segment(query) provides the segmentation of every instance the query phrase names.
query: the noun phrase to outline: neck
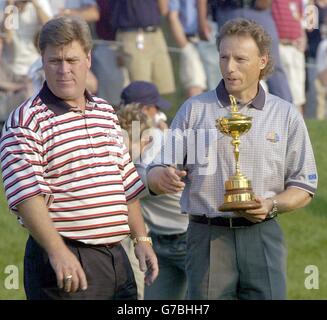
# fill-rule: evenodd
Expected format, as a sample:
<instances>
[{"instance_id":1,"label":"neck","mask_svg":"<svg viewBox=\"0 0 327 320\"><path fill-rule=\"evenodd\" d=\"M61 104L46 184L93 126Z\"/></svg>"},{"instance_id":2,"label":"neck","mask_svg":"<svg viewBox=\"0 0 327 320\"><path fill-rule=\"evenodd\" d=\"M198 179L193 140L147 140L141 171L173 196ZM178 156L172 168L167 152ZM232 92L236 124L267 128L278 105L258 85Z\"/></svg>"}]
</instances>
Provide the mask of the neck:
<instances>
[{"instance_id":1,"label":"neck","mask_svg":"<svg viewBox=\"0 0 327 320\"><path fill-rule=\"evenodd\" d=\"M245 105L252 101L257 95L259 90L258 86L257 86L254 88L246 91L240 92L231 92L231 93L237 100L237 101L243 105Z\"/></svg>"},{"instance_id":2,"label":"neck","mask_svg":"<svg viewBox=\"0 0 327 320\"><path fill-rule=\"evenodd\" d=\"M64 100L66 103L74 108L77 108L83 111L85 110L86 100L85 96L83 95L84 96L77 99L69 100Z\"/></svg>"}]
</instances>

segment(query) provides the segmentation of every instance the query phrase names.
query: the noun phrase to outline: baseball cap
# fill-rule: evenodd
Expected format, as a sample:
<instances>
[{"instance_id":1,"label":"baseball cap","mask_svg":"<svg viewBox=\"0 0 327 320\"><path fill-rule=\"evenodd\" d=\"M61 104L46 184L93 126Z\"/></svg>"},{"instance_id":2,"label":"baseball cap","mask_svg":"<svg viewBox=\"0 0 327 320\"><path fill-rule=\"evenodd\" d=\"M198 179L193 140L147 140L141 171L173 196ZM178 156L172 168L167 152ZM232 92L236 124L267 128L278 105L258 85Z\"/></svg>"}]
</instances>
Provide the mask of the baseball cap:
<instances>
[{"instance_id":1,"label":"baseball cap","mask_svg":"<svg viewBox=\"0 0 327 320\"><path fill-rule=\"evenodd\" d=\"M171 103L161 97L158 90L156 85L152 83L144 81L133 81L123 90L121 94L121 98L124 104L133 103L140 103L144 105L156 105L159 109L163 110L167 110L171 107Z\"/></svg>"}]
</instances>

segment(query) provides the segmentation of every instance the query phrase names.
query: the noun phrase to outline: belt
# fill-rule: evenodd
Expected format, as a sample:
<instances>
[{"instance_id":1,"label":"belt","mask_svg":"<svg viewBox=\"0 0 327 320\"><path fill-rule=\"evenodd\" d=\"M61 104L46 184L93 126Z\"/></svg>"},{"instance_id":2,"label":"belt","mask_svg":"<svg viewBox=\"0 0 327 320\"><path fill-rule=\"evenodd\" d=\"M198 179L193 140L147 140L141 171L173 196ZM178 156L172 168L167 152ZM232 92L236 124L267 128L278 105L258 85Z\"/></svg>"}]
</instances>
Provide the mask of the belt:
<instances>
[{"instance_id":1,"label":"belt","mask_svg":"<svg viewBox=\"0 0 327 320\"><path fill-rule=\"evenodd\" d=\"M295 41L289 40L280 39L280 43L283 45L289 46L293 46L295 45Z\"/></svg>"},{"instance_id":2,"label":"belt","mask_svg":"<svg viewBox=\"0 0 327 320\"><path fill-rule=\"evenodd\" d=\"M154 236L158 238L158 239L167 240L176 240L180 238L185 236L186 234L186 232L178 234L170 234L166 235L162 234L155 234ZM149 234L153 235L153 233L151 233Z\"/></svg>"},{"instance_id":3,"label":"belt","mask_svg":"<svg viewBox=\"0 0 327 320\"><path fill-rule=\"evenodd\" d=\"M123 28L119 28L118 31L123 32L129 32L142 31L146 33L155 32L159 29L158 28L157 26L148 26L146 27L131 27Z\"/></svg>"},{"instance_id":4,"label":"belt","mask_svg":"<svg viewBox=\"0 0 327 320\"><path fill-rule=\"evenodd\" d=\"M98 245L87 244L80 241L78 241L64 237L62 237L65 243L74 247L80 247L97 248L105 248L110 249L114 247L120 243L121 242L117 242L108 244L96 244Z\"/></svg>"},{"instance_id":5,"label":"belt","mask_svg":"<svg viewBox=\"0 0 327 320\"><path fill-rule=\"evenodd\" d=\"M254 223L246 219L241 217L239 218L217 217L213 218L209 218L203 215L201 216L194 215L190 215L190 221L203 224L221 226L232 228L242 228L252 226L259 223ZM273 218L268 218L262 221L263 222L264 222L272 219Z\"/></svg>"}]
</instances>

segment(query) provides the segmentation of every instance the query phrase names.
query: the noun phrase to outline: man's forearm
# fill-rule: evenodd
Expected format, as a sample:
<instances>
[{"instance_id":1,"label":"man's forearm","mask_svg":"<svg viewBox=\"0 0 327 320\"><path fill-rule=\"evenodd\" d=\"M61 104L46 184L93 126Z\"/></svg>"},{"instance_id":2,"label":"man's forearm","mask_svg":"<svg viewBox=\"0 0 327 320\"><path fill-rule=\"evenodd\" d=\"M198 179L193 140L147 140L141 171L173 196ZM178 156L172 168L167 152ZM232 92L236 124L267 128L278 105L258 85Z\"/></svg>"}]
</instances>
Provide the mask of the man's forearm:
<instances>
[{"instance_id":1,"label":"man's forearm","mask_svg":"<svg viewBox=\"0 0 327 320\"><path fill-rule=\"evenodd\" d=\"M32 2L34 6L39 20L42 25L49 21L50 17L43 9L39 4L37 0L32 0Z\"/></svg>"},{"instance_id":2,"label":"man's forearm","mask_svg":"<svg viewBox=\"0 0 327 320\"><path fill-rule=\"evenodd\" d=\"M272 0L256 0L255 3L255 8L259 10L265 10L271 7Z\"/></svg>"},{"instance_id":3,"label":"man's forearm","mask_svg":"<svg viewBox=\"0 0 327 320\"><path fill-rule=\"evenodd\" d=\"M131 232L131 238L146 236L147 234L143 217L141 213L141 209L140 205L139 200L134 200L134 201L128 204L128 222Z\"/></svg>"},{"instance_id":4,"label":"man's forearm","mask_svg":"<svg viewBox=\"0 0 327 320\"><path fill-rule=\"evenodd\" d=\"M29 231L32 236L45 250L49 254L58 250L61 250L65 245L61 237L58 232L57 232L49 215L47 207L43 196L38 196L27 200L18 205L19 214L23 219L24 225Z\"/></svg>"},{"instance_id":5,"label":"man's forearm","mask_svg":"<svg viewBox=\"0 0 327 320\"><path fill-rule=\"evenodd\" d=\"M169 12L168 17L172 34L178 46L181 48L185 47L188 43L183 27L179 18L179 12L177 11L171 11L173 12Z\"/></svg>"},{"instance_id":6,"label":"man's forearm","mask_svg":"<svg viewBox=\"0 0 327 320\"><path fill-rule=\"evenodd\" d=\"M78 16L84 19L85 21L90 22L95 22L99 20L100 18L100 16L98 8L95 6L89 6L84 8L78 9L68 9L70 10L70 14L68 15Z\"/></svg>"},{"instance_id":7,"label":"man's forearm","mask_svg":"<svg viewBox=\"0 0 327 320\"><path fill-rule=\"evenodd\" d=\"M168 0L158 0L158 6L160 13L162 16L166 16L167 15L169 10L168 5Z\"/></svg>"},{"instance_id":8,"label":"man's forearm","mask_svg":"<svg viewBox=\"0 0 327 320\"><path fill-rule=\"evenodd\" d=\"M312 198L308 192L301 189L299 189L295 187L290 187L283 192L273 197L273 199L276 199L278 204L278 210L280 213L287 212L304 207L309 204Z\"/></svg>"},{"instance_id":9,"label":"man's forearm","mask_svg":"<svg viewBox=\"0 0 327 320\"><path fill-rule=\"evenodd\" d=\"M197 0L198 18L200 26L201 25L206 22L207 18L207 0Z\"/></svg>"}]
</instances>

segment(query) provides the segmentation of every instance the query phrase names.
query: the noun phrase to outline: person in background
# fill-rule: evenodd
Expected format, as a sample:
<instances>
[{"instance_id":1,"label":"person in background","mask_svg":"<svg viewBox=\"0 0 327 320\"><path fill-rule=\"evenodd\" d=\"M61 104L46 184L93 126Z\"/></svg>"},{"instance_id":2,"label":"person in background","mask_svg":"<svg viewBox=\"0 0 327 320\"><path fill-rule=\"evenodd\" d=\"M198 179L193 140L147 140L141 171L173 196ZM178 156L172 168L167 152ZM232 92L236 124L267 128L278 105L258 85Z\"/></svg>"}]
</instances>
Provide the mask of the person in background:
<instances>
[{"instance_id":1,"label":"person in background","mask_svg":"<svg viewBox=\"0 0 327 320\"><path fill-rule=\"evenodd\" d=\"M323 39L320 43L317 50L316 65L317 75L315 81L315 87L317 94L317 98L316 117L318 120L322 120L326 118L326 113L327 91L327 39Z\"/></svg>"},{"instance_id":2,"label":"person in background","mask_svg":"<svg viewBox=\"0 0 327 320\"><path fill-rule=\"evenodd\" d=\"M152 285L144 288L144 284L143 275L139 273L139 268L134 268L134 272L138 283L139 295L144 296L144 300L181 300L185 299L187 290L186 273L185 267L186 263L186 232L188 224L188 219L187 215L182 214L179 202L181 193L153 196L148 189L146 195L140 199L142 213L149 231L149 235L153 242L153 248L157 256L160 272L158 277ZM145 82L136 82L129 85L122 93L126 101L142 101L142 103L131 103L124 105L119 109L118 114L122 128L126 130L126 136L129 140L129 148L138 172L145 186L147 186L146 170L148 165L152 162L164 143L164 132L158 128L151 117L145 112L144 105L160 105L164 104L168 106L168 102L159 96L157 89L153 84ZM125 246L132 263L135 267L135 256L131 248L131 244L125 242ZM141 129L137 130L133 127L136 123L132 121L138 121Z\"/></svg>"},{"instance_id":3,"label":"person in background","mask_svg":"<svg viewBox=\"0 0 327 320\"><path fill-rule=\"evenodd\" d=\"M302 26L303 8L302 0L276 0L272 2L272 15L276 25L280 42L279 46L281 63L285 72L292 95L293 102L299 109L302 114L304 114L304 105L306 100L305 93L305 79L306 75L305 62L305 57L304 53L306 48L307 43L305 30Z\"/></svg>"},{"instance_id":4,"label":"person in background","mask_svg":"<svg viewBox=\"0 0 327 320\"><path fill-rule=\"evenodd\" d=\"M18 105L22 103L27 95L27 91L28 87L24 81L18 82L14 80L14 76L8 65L4 60L2 56L2 47L4 34L0 34L0 128L2 129L4 123L8 117L11 111Z\"/></svg>"},{"instance_id":5,"label":"person in background","mask_svg":"<svg viewBox=\"0 0 327 320\"><path fill-rule=\"evenodd\" d=\"M25 99L32 93L32 88L27 76L29 69L33 63L39 59L40 55L34 44L34 40L36 35L40 29L53 15L50 5L48 0L33 0L29 1L17 0L0 1L0 10L5 13L1 25L2 30L5 35L4 40L3 57L14 76L14 81L18 83L26 82L27 87Z\"/></svg>"},{"instance_id":6,"label":"person in background","mask_svg":"<svg viewBox=\"0 0 327 320\"><path fill-rule=\"evenodd\" d=\"M129 82L127 75L127 69L120 64L119 49L120 45L115 41L116 37L116 33L112 25L112 19L111 0L96 0L100 14L100 18L96 23L96 39L92 55L92 71L98 79L98 86L97 95L110 102L113 106L118 106L120 102L120 95L123 89Z\"/></svg>"},{"instance_id":7,"label":"person in background","mask_svg":"<svg viewBox=\"0 0 327 320\"><path fill-rule=\"evenodd\" d=\"M175 83L171 60L169 55L167 45L161 27L161 16L166 16L168 12L168 0L110 0L110 5L112 9L112 25L116 33L116 40L121 43L121 47L122 63L127 69L130 82L141 80L153 83L158 87L160 94L169 94L175 92Z\"/></svg>"},{"instance_id":8,"label":"person in background","mask_svg":"<svg viewBox=\"0 0 327 320\"><path fill-rule=\"evenodd\" d=\"M89 23L95 22L99 20L100 16L100 12L99 11L95 0L49 0L54 14L56 16L77 16L83 19Z\"/></svg>"},{"instance_id":9,"label":"person in background","mask_svg":"<svg viewBox=\"0 0 327 320\"><path fill-rule=\"evenodd\" d=\"M196 0L187 1L183 0L170 0L168 18L173 36L179 48L181 48L180 59L180 68L179 72L181 81L188 97L202 93L207 88L211 89L207 80L211 78L209 73L207 78L206 71L210 69L210 73L214 73L218 77L220 73L218 62L216 55L216 50L213 51L207 48L202 56L201 45L202 43L199 36L198 19L197 4ZM214 61L214 64L209 65L205 67L208 61ZM206 61L202 60L203 55L206 56ZM218 78L217 77L214 86L216 86L218 82ZM214 54L214 58L211 59L210 55ZM215 44L213 43L213 47L215 48Z\"/></svg>"}]
</instances>

